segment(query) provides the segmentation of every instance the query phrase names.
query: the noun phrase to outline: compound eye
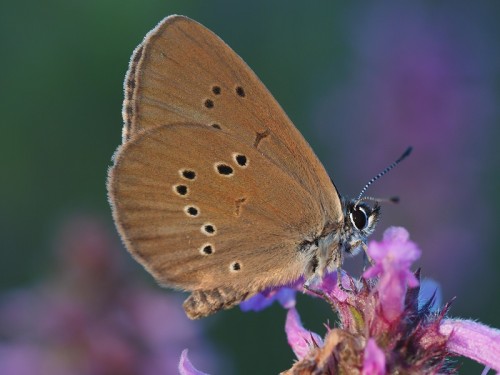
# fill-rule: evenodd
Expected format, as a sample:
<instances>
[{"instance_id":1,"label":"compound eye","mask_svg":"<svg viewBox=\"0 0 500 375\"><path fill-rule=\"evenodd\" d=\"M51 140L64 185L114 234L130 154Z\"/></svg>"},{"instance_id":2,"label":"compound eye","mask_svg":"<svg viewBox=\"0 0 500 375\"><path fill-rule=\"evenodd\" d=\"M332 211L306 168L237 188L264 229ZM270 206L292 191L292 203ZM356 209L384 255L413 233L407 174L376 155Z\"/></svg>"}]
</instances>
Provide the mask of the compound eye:
<instances>
[{"instance_id":1,"label":"compound eye","mask_svg":"<svg viewBox=\"0 0 500 375\"><path fill-rule=\"evenodd\" d=\"M350 217L351 221L358 230L362 230L366 228L368 221L367 215L364 209L360 207L355 207L353 211L350 213Z\"/></svg>"}]
</instances>

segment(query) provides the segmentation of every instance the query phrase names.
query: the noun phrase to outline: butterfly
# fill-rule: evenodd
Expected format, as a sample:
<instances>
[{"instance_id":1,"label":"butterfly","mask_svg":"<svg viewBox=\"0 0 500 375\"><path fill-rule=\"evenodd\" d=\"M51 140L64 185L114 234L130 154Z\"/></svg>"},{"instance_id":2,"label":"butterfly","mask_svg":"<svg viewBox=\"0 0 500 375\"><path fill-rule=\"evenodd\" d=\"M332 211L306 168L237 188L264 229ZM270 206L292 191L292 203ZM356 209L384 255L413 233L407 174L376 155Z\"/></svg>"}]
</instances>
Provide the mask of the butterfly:
<instances>
[{"instance_id":1,"label":"butterfly","mask_svg":"<svg viewBox=\"0 0 500 375\"><path fill-rule=\"evenodd\" d=\"M311 148L270 93L244 61L214 33L187 17L174 15L166 18L148 33L131 58L124 85L125 97L123 107L124 124L121 144L113 157L114 165L109 169L107 189L115 223L128 251L162 285L191 292L184 305L187 315L194 320L231 307L265 289L288 284L302 277L309 281L321 279L326 272L340 269L345 256L360 251L373 231L380 213L378 201L371 207L363 198L347 199L342 197Z\"/></svg>"}]
</instances>

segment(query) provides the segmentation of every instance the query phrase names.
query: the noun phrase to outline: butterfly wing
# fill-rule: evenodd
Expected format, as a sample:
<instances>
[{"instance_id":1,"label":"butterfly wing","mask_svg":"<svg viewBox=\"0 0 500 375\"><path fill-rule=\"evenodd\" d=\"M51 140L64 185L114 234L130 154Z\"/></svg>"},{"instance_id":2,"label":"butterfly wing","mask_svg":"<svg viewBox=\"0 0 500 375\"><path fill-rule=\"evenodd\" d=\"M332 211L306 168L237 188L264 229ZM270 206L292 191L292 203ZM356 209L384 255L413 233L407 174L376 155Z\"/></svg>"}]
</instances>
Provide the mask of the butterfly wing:
<instances>
[{"instance_id":1,"label":"butterfly wing","mask_svg":"<svg viewBox=\"0 0 500 375\"><path fill-rule=\"evenodd\" d=\"M223 129L247 144L254 145L272 161L289 174L316 198L323 211L322 222L337 222L342 216L339 196L324 168L308 144L273 97L255 74L241 58L215 34L197 22L182 16L170 16L165 19L145 37L144 41L134 52L125 82L124 121L124 141L145 130L166 124L182 122L196 123Z\"/></svg>"},{"instance_id":2,"label":"butterfly wing","mask_svg":"<svg viewBox=\"0 0 500 375\"><path fill-rule=\"evenodd\" d=\"M247 144L224 130L207 127L203 125L169 124L144 131L119 148L108 182L108 189L117 226L129 250L162 284L192 291L224 291L239 299L273 285L282 285L297 279L304 271L308 255L300 251L304 239L312 240L322 231L321 212L315 197L287 173L278 167L255 147Z\"/></svg>"},{"instance_id":3,"label":"butterfly wing","mask_svg":"<svg viewBox=\"0 0 500 375\"><path fill-rule=\"evenodd\" d=\"M255 149L221 130L211 129L202 125L175 124L150 130L128 142L120 148L110 176L109 187L115 215L121 234L139 261L147 266L161 283L190 290L215 288L224 285L231 276L230 285L242 288L257 284L276 285L295 280L303 270L300 266L301 257L297 250L305 238L313 238L322 230L319 211L313 196L293 179ZM240 272L232 272L233 261L240 264ZM246 158L243 166L238 163L237 156ZM212 246L210 250L203 250L208 245ZM294 272L284 272L291 268Z\"/></svg>"},{"instance_id":4,"label":"butterfly wing","mask_svg":"<svg viewBox=\"0 0 500 375\"><path fill-rule=\"evenodd\" d=\"M115 166L110 170L108 189L116 222L129 250L161 283L194 292L184 305L189 317L199 317L236 304L247 296L270 286L283 284L296 279L304 272L308 256L301 251L301 243L316 239L326 227L342 220L341 203L337 192L323 167L308 144L252 70L217 36L197 22L181 16L173 16L165 19L147 35L132 57L125 83L123 144L116 155ZM249 164L241 166L237 155L245 157Z\"/></svg>"}]
</instances>

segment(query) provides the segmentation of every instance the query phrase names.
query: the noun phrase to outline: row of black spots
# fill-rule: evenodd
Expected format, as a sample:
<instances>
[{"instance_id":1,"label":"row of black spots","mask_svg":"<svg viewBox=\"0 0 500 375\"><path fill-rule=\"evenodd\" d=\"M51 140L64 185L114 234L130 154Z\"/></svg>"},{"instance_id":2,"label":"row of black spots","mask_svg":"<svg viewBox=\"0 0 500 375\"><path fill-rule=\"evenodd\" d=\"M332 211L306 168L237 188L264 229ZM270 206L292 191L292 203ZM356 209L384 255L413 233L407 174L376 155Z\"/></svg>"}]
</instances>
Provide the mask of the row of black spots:
<instances>
[{"instance_id":1,"label":"row of black spots","mask_svg":"<svg viewBox=\"0 0 500 375\"><path fill-rule=\"evenodd\" d=\"M246 93L244 88L240 85L237 85L234 90L236 94L237 95L242 98L246 98ZM222 88L218 85L213 85L211 88L211 93L216 96L218 96L222 94ZM204 100L204 105L207 109L211 109L215 107L215 103L213 99L212 98L208 98Z\"/></svg>"},{"instance_id":2,"label":"row of black spots","mask_svg":"<svg viewBox=\"0 0 500 375\"><path fill-rule=\"evenodd\" d=\"M213 255L215 251L215 248L213 244L209 243L204 243L200 248L199 250L201 254L202 255L206 256L211 255ZM241 262L235 261L230 263L229 268L230 272L237 272L241 271L242 267L242 266Z\"/></svg>"},{"instance_id":3,"label":"row of black spots","mask_svg":"<svg viewBox=\"0 0 500 375\"><path fill-rule=\"evenodd\" d=\"M222 175L228 176L232 175L234 171L232 167L222 162L219 162L215 164L216 171ZM240 153L233 153L232 155L235 163L242 168L246 168L248 165L248 158L244 155ZM195 171L190 169L182 169L178 171L180 175L183 179L194 181L196 179L197 175ZM175 185L175 189L179 195L183 196L187 195L188 189L186 185L178 184L180 185Z\"/></svg>"},{"instance_id":4,"label":"row of black spots","mask_svg":"<svg viewBox=\"0 0 500 375\"><path fill-rule=\"evenodd\" d=\"M211 243L204 243L199 249L200 254L204 256L206 256L213 255L215 252L215 248L213 244ZM242 270L242 263L238 261L235 261L230 263L229 267L229 271L233 273L238 272Z\"/></svg>"},{"instance_id":5,"label":"row of black spots","mask_svg":"<svg viewBox=\"0 0 500 375\"><path fill-rule=\"evenodd\" d=\"M209 255L213 255L215 252L215 248L213 244L209 242L207 242L202 245L201 246L199 250L201 255L205 256ZM241 262L235 261L236 262L231 262L229 265L229 272L239 272L243 268Z\"/></svg>"},{"instance_id":6,"label":"row of black spots","mask_svg":"<svg viewBox=\"0 0 500 375\"><path fill-rule=\"evenodd\" d=\"M215 246L211 243L204 243L199 249L200 254L204 256L206 256L213 255L215 251ZM237 261L235 261L230 263L229 267L229 271L233 273L241 271L242 267L242 266L241 262Z\"/></svg>"},{"instance_id":7,"label":"row of black spots","mask_svg":"<svg viewBox=\"0 0 500 375\"><path fill-rule=\"evenodd\" d=\"M179 173L181 177L187 180L193 181L196 179L197 175L195 171L191 169L184 168L184 169L179 170ZM197 206L193 205L188 205L184 207L184 211L187 216L191 217L195 217L199 216L200 212L200 210ZM178 186L182 186L184 185L180 185Z\"/></svg>"},{"instance_id":8,"label":"row of black spots","mask_svg":"<svg viewBox=\"0 0 500 375\"><path fill-rule=\"evenodd\" d=\"M194 170L187 168L183 168L178 171L181 178L188 181L193 181L197 179L197 174ZM173 190L178 196L183 197L187 197L189 194L189 188L185 183L180 183L173 186ZM183 210L185 214L189 217L198 217L200 214L200 210L198 206L192 205L186 205Z\"/></svg>"},{"instance_id":9,"label":"row of black spots","mask_svg":"<svg viewBox=\"0 0 500 375\"><path fill-rule=\"evenodd\" d=\"M186 215L193 218L200 216L200 209L195 205L189 204L185 206L183 210ZM217 232L215 225L211 223L205 223L200 227L200 231L205 235L208 236L214 236ZM185 168L180 170L179 169L179 173L184 179L192 181L196 179L197 175L195 171L190 169ZM180 196L185 197L189 194L189 189L187 185L181 184L173 185L173 189L176 194ZM207 247L204 251L205 254L211 254L212 250Z\"/></svg>"},{"instance_id":10,"label":"row of black spots","mask_svg":"<svg viewBox=\"0 0 500 375\"><path fill-rule=\"evenodd\" d=\"M220 175L224 177L232 177L234 174L234 168L230 165L228 163L222 162L215 162L214 167L215 171ZM243 154L239 153L233 153L233 161L241 168L245 168L248 166L249 162L248 158Z\"/></svg>"},{"instance_id":11,"label":"row of black spots","mask_svg":"<svg viewBox=\"0 0 500 375\"><path fill-rule=\"evenodd\" d=\"M200 216L200 210L197 206L189 204L185 206L183 210L186 215L193 218ZM216 233L216 228L213 224L209 223L204 223L200 229L202 233L208 236L214 236ZM174 190L178 195L183 196L187 196L189 192L189 188L185 185L179 184L174 186Z\"/></svg>"},{"instance_id":12,"label":"row of black spots","mask_svg":"<svg viewBox=\"0 0 500 375\"><path fill-rule=\"evenodd\" d=\"M214 100L210 98L206 98L204 102L204 106L208 109L210 109L214 108L215 104ZM211 88L211 93L216 96L217 96L221 95L222 91L221 87L217 85L213 85Z\"/></svg>"},{"instance_id":13,"label":"row of black spots","mask_svg":"<svg viewBox=\"0 0 500 375\"><path fill-rule=\"evenodd\" d=\"M181 178L188 181L192 181L196 180L197 176L197 172L193 170L188 168L183 168L179 170L179 174ZM179 196L183 197L187 197L189 194L189 188L186 184L182 183L178 183L178 184L173 185L173 191Z\"/></svg>"},{"instance_id":14,"label":"row of black spots","mask_svg":"<svg viewBox=\"0 0 500 375\"><path fill-rule=\"evenodd\" d=\"M246 96L245 89L241 86L236 86L235 89L235 93L242 98ZM214 95L218 96L222 94L222 89L219 85L215 85L211 87L211 91ZM215 104L214 100L210 98L206 98L208 99L205 99L204 104L207 109L211 109L214 108ZM216 129L221 130L221 125L218 123L211 123L210 126Z\"/></svg>"}]
</instances>

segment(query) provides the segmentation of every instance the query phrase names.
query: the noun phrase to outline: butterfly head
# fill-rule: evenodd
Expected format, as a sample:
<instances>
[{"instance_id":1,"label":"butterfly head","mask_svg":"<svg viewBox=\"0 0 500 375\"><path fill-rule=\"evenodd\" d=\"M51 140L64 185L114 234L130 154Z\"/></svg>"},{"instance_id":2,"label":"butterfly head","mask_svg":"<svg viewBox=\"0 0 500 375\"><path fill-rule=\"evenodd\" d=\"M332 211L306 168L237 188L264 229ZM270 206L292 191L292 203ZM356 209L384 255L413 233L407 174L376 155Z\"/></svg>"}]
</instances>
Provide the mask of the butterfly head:
<instances>
[{"instance_id":1,"label":"butterfly head","mask_svg":"<svg viewBox=\"0 0 500 375\"><path fill-rule=\"evenodd\" d=\"M374 230L380 214L380 205L376 201L373 207L364 202L356 202L355 200L351 200L347 205L346 214L349 223L348 225L352 226L354 231L358 231L367 236L369 236Z\"/></svg>"},{"instance_id":2,"label":"butterfly head","mask_svg":"<svg viewBox=\"0 0 500 375\"><path fill-rule=\"evenodd\" d=\"M363 196L369 186L395 167L403 160L410 155L412 148L408 147L405 151L398 159L370 180L362 189L357 198L348 200L342 198L342 204L344 217L343 230L341 234L341 240L344 250L347 254L356 254L366 243L368 236L373 233L375 227L380 215L380 202L386 201L396 203L400 200L396 196L388 199L379 199L367 196ZM373 202L373 206L366 203L367 201Z\"/></svg>"},{"instance_id":3,"label":"butterfly head","mask_svg":"<svg viewBox=\"0 0 500 375\"><path fill-rule=\"evenodd\" d=\"M348 254L356 254L364 244L366 244L367 239L373 232L380 216L380 205L376 200L373 206L370 205L365 202L354 199L343 201L344 217L343 235L344 239L344 251Z\"/></svg>"}]
</instances>

